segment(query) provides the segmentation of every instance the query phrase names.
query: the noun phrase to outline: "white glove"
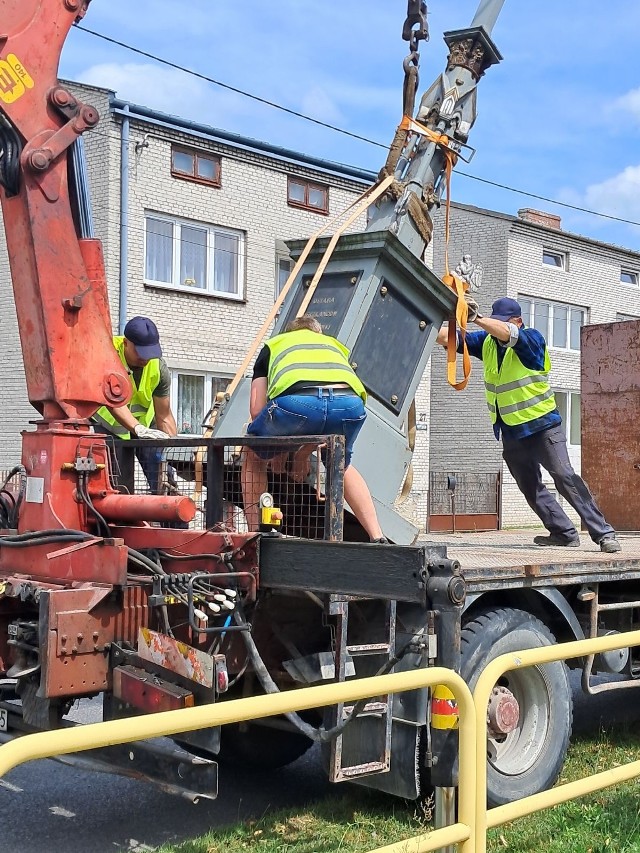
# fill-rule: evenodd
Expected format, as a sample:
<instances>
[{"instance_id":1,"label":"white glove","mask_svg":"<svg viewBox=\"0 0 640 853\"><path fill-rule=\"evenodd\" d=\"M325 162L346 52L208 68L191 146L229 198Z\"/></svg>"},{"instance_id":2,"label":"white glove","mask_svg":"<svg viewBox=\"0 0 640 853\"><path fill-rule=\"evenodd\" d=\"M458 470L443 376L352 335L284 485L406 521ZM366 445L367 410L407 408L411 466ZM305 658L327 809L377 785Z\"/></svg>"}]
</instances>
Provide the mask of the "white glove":
<instances>
[{"instance_id":1,"label":"white glove","mask_svg":"<svg viewBox=\"0 0 640 853\"><path fill-rule=\"evenodd\" d=\"M482 316L480 312L480 308L476 300L469 296L464 296L468 306L468 321L472 322L479 318L482 319Z\"/></svg>"},{"instance_id":2,"label":"white glove","mask_svg":"<svg viewBox=\"0 0 640 853\"><path fill-rule=\"evenodd\" d=\"M147 427L141 424L137 424L134 429L135 436L142 439L161 440L171 438L168 434L160 430Z\"/></svg>"}]
</instances>

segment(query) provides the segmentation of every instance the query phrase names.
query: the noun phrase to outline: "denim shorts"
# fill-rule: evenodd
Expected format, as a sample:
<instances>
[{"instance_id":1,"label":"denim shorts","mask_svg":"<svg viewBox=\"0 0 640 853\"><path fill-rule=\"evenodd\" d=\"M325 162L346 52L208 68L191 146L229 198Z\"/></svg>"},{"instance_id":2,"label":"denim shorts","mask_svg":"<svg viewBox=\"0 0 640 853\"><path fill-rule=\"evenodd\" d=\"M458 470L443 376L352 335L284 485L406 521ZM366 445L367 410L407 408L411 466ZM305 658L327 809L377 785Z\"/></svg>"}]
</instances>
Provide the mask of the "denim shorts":
<instances>
[{"instance_id":1,"label":"denim shorts","mask_svg":"<svg viewBox=\"0 0 640 853\"><path fill-rule=\"evenodd\" d=\"M268 402L247 428L247 435L267 437L272 436L292 436L341 434L345 436L345 467L350 464L355 440L366 418L366 413L363 400L356 394L333 393L330 389L325 389L318 394L298 395L282 395ZM265 459L275 455L273 451L261 451L258 455Z\"/></svg>"}]
</instances>

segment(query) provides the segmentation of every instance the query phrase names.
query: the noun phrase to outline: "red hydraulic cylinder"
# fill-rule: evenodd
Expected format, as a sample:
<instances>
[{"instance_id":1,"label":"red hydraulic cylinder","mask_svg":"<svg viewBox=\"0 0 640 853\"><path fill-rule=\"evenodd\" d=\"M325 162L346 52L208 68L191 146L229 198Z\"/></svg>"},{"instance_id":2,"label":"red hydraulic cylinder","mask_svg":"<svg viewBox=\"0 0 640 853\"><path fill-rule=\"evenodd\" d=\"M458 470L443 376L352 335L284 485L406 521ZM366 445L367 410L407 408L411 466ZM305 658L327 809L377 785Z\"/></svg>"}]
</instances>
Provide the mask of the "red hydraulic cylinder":
<instances>
[{"instance_id":1,"label":"red hydraulic cylinder","mask_svg":"<svg viewBox=\"0 0 640 853\"><path fill-rule=\"evenodd\" d=\"M196 505L188 496L136 495L112 493L104 496L92 496L93 504L100 514L108 521L124 523L131 522L151 521L162 522L189 522L195 517Z\"/></svg>"}]
</instances>

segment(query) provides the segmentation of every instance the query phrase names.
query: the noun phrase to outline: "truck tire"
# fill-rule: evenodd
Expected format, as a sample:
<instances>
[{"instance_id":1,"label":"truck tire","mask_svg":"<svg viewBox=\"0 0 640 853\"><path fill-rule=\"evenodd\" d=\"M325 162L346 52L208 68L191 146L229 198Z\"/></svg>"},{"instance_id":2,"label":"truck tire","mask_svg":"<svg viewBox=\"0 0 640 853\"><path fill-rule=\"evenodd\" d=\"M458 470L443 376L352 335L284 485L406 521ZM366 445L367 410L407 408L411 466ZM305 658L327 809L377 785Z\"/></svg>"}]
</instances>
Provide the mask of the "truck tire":
<instances>
[{"instance_id":1,"label":"truck tire","mask_svg":"<svg viewBox=\"0 0 640 853\"><path fill-rule=\"evenodd\" d=\"M508 672L497 682L496 687L506 689L517 700L519 712L516 727L507 734L497 734L489 728L487 735L487 798L489 806L502 805L550 788L556 781L563 766L570 739L573 717L572 696L566 663L559 661L539 666L533 666ZM525 611L504 608L483 612L465 624L461 634L461 675L473 690L482 671L490 661L504 653L554 644L555 638L541 621Z\"/></svg>"}]
</instances>

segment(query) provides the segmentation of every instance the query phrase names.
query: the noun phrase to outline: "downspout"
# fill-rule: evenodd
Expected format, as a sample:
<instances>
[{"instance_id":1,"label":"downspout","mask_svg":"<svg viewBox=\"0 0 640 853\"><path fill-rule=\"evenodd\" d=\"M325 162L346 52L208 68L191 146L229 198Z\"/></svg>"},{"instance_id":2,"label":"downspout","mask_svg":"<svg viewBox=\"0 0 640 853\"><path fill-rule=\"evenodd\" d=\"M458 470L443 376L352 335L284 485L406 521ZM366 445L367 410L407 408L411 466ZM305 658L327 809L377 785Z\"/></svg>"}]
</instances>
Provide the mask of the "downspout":
<instances>
[{"instance_id":1,"label":"downspout","mask_svg":"<svg viewBox=\"0 0 640 853\"><path fill-rule=\"evenodd\" d=\"M119 282L118 329L119 334L122 335L127 321L129 244L128 233L129 207L129 152L130 130L129 107L127 103L122 110L121 156L120 167L120 259Z\"/></svg>"}]
</instances>

